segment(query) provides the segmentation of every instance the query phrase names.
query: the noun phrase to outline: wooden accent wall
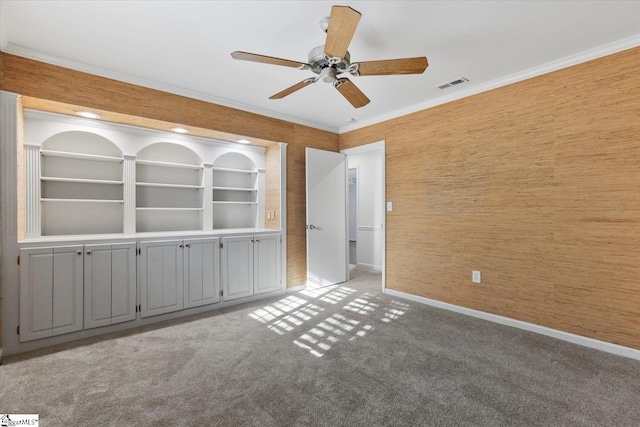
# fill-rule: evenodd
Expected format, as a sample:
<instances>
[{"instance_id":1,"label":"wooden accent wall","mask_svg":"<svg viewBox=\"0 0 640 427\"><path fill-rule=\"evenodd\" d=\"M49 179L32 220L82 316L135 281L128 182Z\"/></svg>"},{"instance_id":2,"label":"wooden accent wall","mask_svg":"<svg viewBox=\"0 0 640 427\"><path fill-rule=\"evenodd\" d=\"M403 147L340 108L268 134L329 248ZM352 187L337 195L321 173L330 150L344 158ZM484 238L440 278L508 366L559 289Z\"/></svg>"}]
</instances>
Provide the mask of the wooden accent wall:
<instances>
[{"instance_id":1,"label":"wooden accent wall","mask_svg":"<svg viewBox=\"0 0 640 427\"><path fill-rule=\"evenodd\" d=\"M339 148L343 149L386 139L386 193L395 210L387 214L386 284L388 288L635 348L640 348L640 83L640 47L341 135ZM471 283L471 270L482 271L482 284Z\"/></svg>"},{"instance_id":2,"label":"wooden accent wall","mask_svg":"<svg viewBox=\"0 0 640 427\"><path fill-rule=\"evenodd\" d=\"M43 100L86 107L126 116L150 119L149 123L160 121L264 140L289 143L287 160L288 204L287 208L288 226L287 250L288 254L287 277L289 286L296 286L306 282L306 255L304 172L304 146L337 151L339 136L333 133L201 101L117 81L7 54L0 52L0 89Z\"/></svg>"},{"instance_id":3,"label":"wooden accent wall","mask_svg":"<svg viewBox=\"0 0 640 427\"><path fill-rule=\"evenodd\" d=\"M269 220L265 214L265 228L279 230L280 228L280 181L280 148L279 144L271 144L266 147L265 160L266 169L265 178L265 212L274 212L276 215Z\"/></svg>"}]
</instances>

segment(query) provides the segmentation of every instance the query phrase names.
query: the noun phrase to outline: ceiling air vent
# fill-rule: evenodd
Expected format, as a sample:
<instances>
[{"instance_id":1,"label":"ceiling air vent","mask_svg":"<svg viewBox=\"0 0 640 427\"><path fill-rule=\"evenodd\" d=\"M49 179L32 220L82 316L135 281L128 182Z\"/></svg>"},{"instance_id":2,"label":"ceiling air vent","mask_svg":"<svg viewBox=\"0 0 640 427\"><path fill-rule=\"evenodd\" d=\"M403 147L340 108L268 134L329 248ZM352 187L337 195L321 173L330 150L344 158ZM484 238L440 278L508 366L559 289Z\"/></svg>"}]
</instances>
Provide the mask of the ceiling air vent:
<instances>
[{"instance_id":1,"label":"ceiling air vent","mask_svg":"<svg viewBox=\"0 0 640 427\"><path fill-rule=\"evenodd\" d=\"M444 89L461 84L465 82L468 82L469 80L463 77L459 77L461 78L436 86L436 87L440 89Z\"/></svg>"}]
</instances>

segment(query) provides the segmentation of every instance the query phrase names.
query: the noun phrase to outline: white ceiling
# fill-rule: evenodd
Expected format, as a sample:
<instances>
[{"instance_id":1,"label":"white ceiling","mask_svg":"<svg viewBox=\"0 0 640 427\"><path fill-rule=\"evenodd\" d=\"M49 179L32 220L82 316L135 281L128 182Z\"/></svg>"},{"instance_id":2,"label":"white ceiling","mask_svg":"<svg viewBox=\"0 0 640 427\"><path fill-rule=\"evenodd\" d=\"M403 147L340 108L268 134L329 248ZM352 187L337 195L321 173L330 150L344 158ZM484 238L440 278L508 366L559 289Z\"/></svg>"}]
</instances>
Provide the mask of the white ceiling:
<instances>
[{"instance_id":1,"label":"white ceiling","mask_svg":"<svg viewBox=\"0 0 640 427\"><path fill-rule=\"evenodd\" d=\"M137 84L337 132L342 132L575 63L640 44L640 1L350 1L346 2L320 1L22 1L0 0L0 47L2 51ZM362 13L362 18L349 49L353 62L427 55L430 65L423 75L353 77L352 81L371 99L371 104L356 110L330 85L319 82L280 100L268 100L270 96L314 74L284 67L233 60L229 53L239 50L305 62L310 49L324 43L325 34L319 28L318 21L329 14L333 4L348 5ZM469 79L469 83L443 90L434 87L463 76Z\"/></svg>"}]
</instances>

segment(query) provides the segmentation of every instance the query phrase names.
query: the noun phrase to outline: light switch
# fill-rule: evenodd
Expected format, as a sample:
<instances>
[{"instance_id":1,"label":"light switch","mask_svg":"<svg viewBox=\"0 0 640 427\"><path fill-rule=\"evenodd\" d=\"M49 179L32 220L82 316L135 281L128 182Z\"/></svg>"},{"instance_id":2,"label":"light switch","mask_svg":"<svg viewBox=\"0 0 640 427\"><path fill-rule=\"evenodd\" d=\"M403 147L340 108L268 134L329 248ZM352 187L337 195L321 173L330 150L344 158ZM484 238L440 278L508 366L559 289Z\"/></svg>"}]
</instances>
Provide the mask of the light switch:
<instances>
[{"instance_id":1,"label":"light switch","mask_svg":"<svg viewBox=\"0 0 640 427\"><path fill-rule=\"evenodd\" d=\"M386 203L386 209L389 213L390 212L393 210L392 201L391 203L390 201Z\"/></svg>"}]
</instances>

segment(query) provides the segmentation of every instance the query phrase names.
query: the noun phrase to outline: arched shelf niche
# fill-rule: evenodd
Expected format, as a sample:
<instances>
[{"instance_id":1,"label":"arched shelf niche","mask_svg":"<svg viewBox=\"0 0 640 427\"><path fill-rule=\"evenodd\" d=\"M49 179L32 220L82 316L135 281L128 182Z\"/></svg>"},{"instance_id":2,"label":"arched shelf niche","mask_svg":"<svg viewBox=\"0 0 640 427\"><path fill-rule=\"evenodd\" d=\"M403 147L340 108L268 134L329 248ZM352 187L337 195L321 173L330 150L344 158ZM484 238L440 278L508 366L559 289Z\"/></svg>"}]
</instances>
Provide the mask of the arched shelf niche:
<instances>
[{"instance_id":1,"label":"arched shelf niche","mask_svg":"<svg viewBox=\"0 0 640 427\"><path fill-rule=\"evenodd\" d=\"M255 163L248 157L243 154L235 152L231 152L222 155L213 162L213 229L255 228L257 224L257 216L260 211L259 206L262 202L264 189Z\"/></svg>"},{"instance_id":2,"label":"arched shelf niche","mask_svg":"<svg viewBox=\"0 0 640 427\"><path fill-rule=\"evenodd\" d=\"M40 149L40 193L41 227L40 232L43 236L118 233L123 233L123 155L120 149L111 141L102 136L87 131L68 131L53 135L44 141Z\"/></svg>"},{"instance_id":3,"label":"arched shelf niche","mask_svg":"<svg viewBox=\"0 0 640 427\"><path fill-rule=\"evenodd\" d=\"M138 152L136 160L136 232L152 232L201 230L203 222L204 181L203 164L201 158L193 151L185 146L173 143L159 142L147 146Z\"/></svg>"}]
</instances>

